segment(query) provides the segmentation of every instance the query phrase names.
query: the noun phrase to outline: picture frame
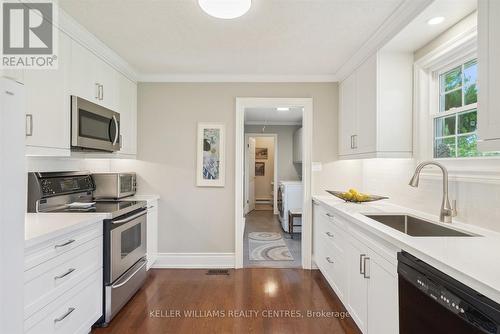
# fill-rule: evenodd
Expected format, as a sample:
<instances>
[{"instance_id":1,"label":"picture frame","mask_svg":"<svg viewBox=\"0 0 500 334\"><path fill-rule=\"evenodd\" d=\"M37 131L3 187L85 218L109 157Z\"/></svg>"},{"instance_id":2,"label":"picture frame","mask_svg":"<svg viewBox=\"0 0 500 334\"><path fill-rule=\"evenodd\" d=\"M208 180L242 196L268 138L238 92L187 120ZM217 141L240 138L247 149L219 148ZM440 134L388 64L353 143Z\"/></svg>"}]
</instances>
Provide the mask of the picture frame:
<instances>
[{"instance_id":1,"label":"picture frame","mask_svg":"<svg viewBox=\"0 0 500 334\"><path fill-rule=\"evenodd\" d=\"M268 148L256 148L255 151L255 159L258 160L267 160L268 158Z\"/></svg>"},{"instance_id":2,"label":"picture frame","mask_svg":"<svg viewBox=\"0 0 500 334\"><path fill-rule=\"evenodd\" d=\"M225 187L225 123L203 123L199 122L197 125L197 154L196 183L198 187Z\"/></svg>"},{"instance_id":3,"label":"picture frame","mask_svg":"<svg viewBox=\"0 0 500 334\"><path fill-rule=\"evenodd\" d=\"M265 162L255 162L255 176L265 176Z\"/></svg>"}]
</instances>

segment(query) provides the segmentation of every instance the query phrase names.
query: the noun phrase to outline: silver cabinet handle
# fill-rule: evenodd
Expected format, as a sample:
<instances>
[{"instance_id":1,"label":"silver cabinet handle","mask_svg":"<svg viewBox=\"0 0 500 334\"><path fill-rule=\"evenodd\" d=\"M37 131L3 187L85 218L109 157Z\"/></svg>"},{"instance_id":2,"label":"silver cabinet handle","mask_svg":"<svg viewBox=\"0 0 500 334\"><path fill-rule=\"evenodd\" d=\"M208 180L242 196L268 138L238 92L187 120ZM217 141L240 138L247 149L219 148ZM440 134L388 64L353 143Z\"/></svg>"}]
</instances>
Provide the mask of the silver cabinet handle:
<instances>
[{"instance_id":1,"label":"silver cabinet handle","mask_svg":"<svg viewBox=\"0 0 500 334\"><path fill-rule=\"evenodd\" d=\"M370 257L365 257L363 260L363 264L364 270L363 274L364 278L369 279L370 277L370 269ZM367 266L368 263L368 267ZM368 268L368 270L366 269Z\"/></svg>"},{"instance_id":2,"label":"silver cabinet handle","mask_svg":"<svg viewBox=\"0 0 500 334\"><path fill-rule=\"evenodd\" d=\"M54 281L55 280L61 279L69 275L75 271L77 269L71 268L69 269L68 270L68 271L63 274L59 275L54 277Z\"/></svg>"},{"instance_id":3,"label":"silver cabinet handle","mask_svg":"<svg viewBox=\"0 0 500 334\"><path fill-rule=\"evenodd\" d=\"M366 255L367 254L360 254L359 264L360 270L360 274L364 275L365 274L364 269L364 265L363 267L364 262L363 260Z\"/></svg>"},{"instance_id":4,"label":"silver cabinet handle","mask_svg":"<svg viewBox=\"0 0 500 334\"><path fill-rule=\"evenodd\" d=\"M95 85L96 90L95 91L95 99L99 100L100 98L100 84L96 82Z\"/></svg>"},{"instance_id":5,"label":"silver cabinet handle","mask_svg":"<svg viewBox=\"0 0 500 334\"><path fill-rule=\"evenodd\" d=\"M353 149L354 148L353 141L353 137L355 136L351 135L350 140L351 141L350 144L350 148Z\"/></svg>"},{"instance_id":6,"label":"silver cabinet handle","mask_svg":"<svg viewBox=\"0 0 500 334\"><path fill-rule=\"evenodd\" d=\"M325 234L329 237L333 238L335 236L330 232L325 232Z\"/></svg>"},{"instance_id":7,"label":"silver cabinet handle","mask_svg":"<svg viewBox=\"0 0 500 334\"><path fill-rule=\"evenodd\" d=\"M71 244L77 240L72 239L70 240L69 240L66 242L62 244L59 244L55 245L55 247L56 249L62 247L64 247L70 244Z\"/></svg>"},{"instance_id":8,"label":"silver cabinet handle","mask_svg":"<svg viewBox=\"0 0 500 334\"><path fill-rule=\"evenodd\" d=\"M119 125L115 115L113 115L112 118L115 124L116 131L115 133L115 137L113 141L113 145L116 145L117 139L118 141L119 129Z\"/></svg>"},{"instance_id":9,"label":"silver cabinet handle","mask_svg":"<svg viewBox=\"0 0 500 334\"><path fill-rule=\"evenodd\" d=\"M103 87L104 88L102 84L100 84L99 87L99 99L102 101L104 98L104 91Z\"/></svg>"},{"instance_id":10,"label":"silver cabinet handle","mask_svg":"<svg viewBox=\"0 0 500 334\"><path fill-rule=\"evenodd\" d=\"M8 95L14 96L15 94L13 92L5 90L7 91L4 92Z\"/></svg>"},{"instance_id":11,"label":"silver cabinet handle","mask_svg":"<svg viewBox=\"0 0 500 334\"><path fill-rule=\"evenodd\" d=\"M33 115L31 114L26 114L26 123L25 136L28 137L33 136Z\"/></svg>"},{"instance_id":12,"label":"silver cabinet handle","mask_svg":"<svg viewBox=\"0 0 500 334\"><path fill-rule=\"evenodd\" d=\"M68 308L67 312L61 316L55 319L54 318L54 323L60 322L64 320L67 317L74 311L75 311L75 308L71 307L69 308Z\"/></svg>"},{"instance_id":13,"label":"silver cabinet handle","mask_svg":"<svg viewBox=\"0 0 500 334\"><path fill-rule=\"evenodd\" d=\"M353 147L354 149L358 148L357 143L357 135L353 135Z\"/></svg>"},{"instance_id":14,"label":"silver cabinet handle","mask_svg":"<svg viewBox=\"0 0 500 334\"><path fill-rule=\"evenodd\" d=\"M331 263L332 265L334 262L330 257L326 257L327 262Z\"/></svg>"},{"instance_id":15,"label":"silver cabinet handle","mask_svg":"<svg viewBox=\"0 0 500 334\"><path fill-rule=\"evenodd\" d=\"M153 206L149 206L148 209L152 209L156 206L151 205Z\"/></svg>"},{"instance_id":16,"label":"silver cabinet handle","mask_svg":"<svg viewBox=\"0 0 500 334\"><path fill-rule=\"evenodd\" d=\"M334 217L332 214L328 213L326 213L326 216L333 219Z\"/></svg>"}]
</instances>

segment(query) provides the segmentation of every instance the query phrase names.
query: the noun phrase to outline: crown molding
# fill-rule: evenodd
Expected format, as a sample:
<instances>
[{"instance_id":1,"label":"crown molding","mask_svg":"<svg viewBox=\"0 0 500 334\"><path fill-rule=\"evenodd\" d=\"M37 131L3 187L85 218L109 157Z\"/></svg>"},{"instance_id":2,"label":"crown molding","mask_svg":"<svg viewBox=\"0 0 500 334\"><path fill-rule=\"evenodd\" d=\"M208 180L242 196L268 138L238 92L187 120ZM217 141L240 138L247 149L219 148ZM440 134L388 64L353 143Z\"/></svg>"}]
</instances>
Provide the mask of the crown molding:
<instances>
[{"instance_id":1,"label":"crown molding","mask_svg":"<svg viewBox=\"0 0 500 334\"><path fill-rule=\"evenodd\" d=\"M316 83L320 82L325 83L336 82L338 81L334 75L273 75L239 74L168 74L143 74L139 75L138 80L140 82L150 82L157 83L161 82L168 83L209 83L250 82L259 82L280 83L284 82L295 83L303 83L305 82Z\"/></svg>"},{"instance_id":2,"label":"crown molding","mask_svg":"<svg viewBox=\"0 0 500 334\"><path fill-rule=\"evenodd\" d=\"M300 121L253 121L245 121L244 124L247 125L253 125L272 126L293 126L302 125L302 122Z\"/></svg>"},{"instance_id":3,"label":"crown molding","mask_svg":"<svg viewBox=\"0 0 500 334\"><path fill-rule=\"evenodd\" d=\"M132 81L137 82L138 78L138 74L136 70L119 55L111 49L72 17L68 14L59 6L59 15L57 25L58 29L65 33L71 38L86 48L109 65Z\"/></svg>"},{"instance_id":4,"label":"crown molding","mask_svg":"<svg viewBox=\"0 0 500 334\"><path fill-rule=\"evenodd\" d=\"M406 0L395 9L395 10L384 22L377 30L340 68L335 74L336 78L340 81L344 80L348 76L367 59L375 53L389 41L406 26L417 16L435 0Z\"/></svg>"}]
</instances>

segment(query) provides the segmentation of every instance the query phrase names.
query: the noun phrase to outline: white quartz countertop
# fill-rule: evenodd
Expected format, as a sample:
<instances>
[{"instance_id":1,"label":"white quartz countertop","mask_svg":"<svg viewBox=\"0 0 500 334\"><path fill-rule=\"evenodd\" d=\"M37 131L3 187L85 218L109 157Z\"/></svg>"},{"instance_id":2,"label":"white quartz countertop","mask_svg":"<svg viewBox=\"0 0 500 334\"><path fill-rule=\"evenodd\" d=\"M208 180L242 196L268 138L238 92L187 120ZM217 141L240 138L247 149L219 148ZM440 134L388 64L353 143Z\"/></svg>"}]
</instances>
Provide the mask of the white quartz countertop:
<instances>
[{"instance_id":1,"label":"white quartz countertop","mask_svg":"<svg viewBox=\"0 0 500 334\"><path fill-rule=\"evenodd\" d=\"M109 214L91 213L27 213L25 216L25 248L28 248L71 232L92 224L95 224L101 222L105 219L109 218Z\"/></svg>"},{"instance_id":2,"label":"white quartz countertop","mask_svg":"<svg viewBox=\"0 0 500 334\"><path fill-rule=\"evenodd\" d=\"M125 198L126 200L145 201L152 201L159 200L160 198L160 196L155 194L149 195L142 195L136 194L136 195L129 197Z\"/></svg>"},{"instance_id":3,"label":"white quartz countertop","mask_svg":"<svg viewBox=\"0 0 500 334\"><path fill-rule=\"evenodd\" d=\"M326 208L338 213L352 223L404 250L500 304L500 233L474 226L454 221L451 225L447 223L446 227L453 228L479 235L475 237L412 237L362 215L370 213L404 213L438 222L438 217L392 204L383 201L363 204L347 203L332 196L327 195L323 196L313 196L314 200ZM439 213L440 203L436 203L436 213Z\"/></svg>"}]
</instances>

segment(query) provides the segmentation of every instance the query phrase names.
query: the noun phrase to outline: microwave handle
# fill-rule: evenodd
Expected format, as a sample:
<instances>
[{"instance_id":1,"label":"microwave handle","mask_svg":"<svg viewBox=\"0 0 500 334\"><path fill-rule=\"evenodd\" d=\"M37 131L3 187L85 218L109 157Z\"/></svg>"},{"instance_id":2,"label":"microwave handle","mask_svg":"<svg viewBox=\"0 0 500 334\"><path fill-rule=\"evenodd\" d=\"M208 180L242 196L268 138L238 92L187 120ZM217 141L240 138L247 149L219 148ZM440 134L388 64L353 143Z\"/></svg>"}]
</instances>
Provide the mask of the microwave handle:
<instances>
[{"instance_id":1,"label":"microwave handle","mask_svg":"<svg viewBox=\"0 0 500 334\"><path fill-rule=\"evenodd\" d=\"M119 125L115 115L113 115L112 118L115 124L115 134L113 142L113 146L116 145L119 135Z\"/></svg>"}]
</instances>

